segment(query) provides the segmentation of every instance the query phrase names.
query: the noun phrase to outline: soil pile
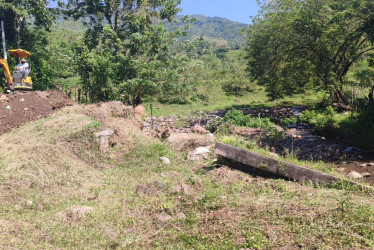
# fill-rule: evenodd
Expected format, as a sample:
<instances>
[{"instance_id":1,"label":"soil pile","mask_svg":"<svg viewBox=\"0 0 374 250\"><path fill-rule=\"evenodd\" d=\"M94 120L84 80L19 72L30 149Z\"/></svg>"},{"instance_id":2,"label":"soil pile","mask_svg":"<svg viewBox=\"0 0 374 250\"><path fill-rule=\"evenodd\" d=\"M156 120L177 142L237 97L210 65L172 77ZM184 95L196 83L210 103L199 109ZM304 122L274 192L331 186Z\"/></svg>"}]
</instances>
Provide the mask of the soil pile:
<instances>
[{"instance_id":1,"label":"soil pile","mask_svg":"<svg viewBox=\"0 0 374 250\"><path fill-rule=\"evenodd\" d=\"M73 105L74 103L68 96L63 93L56 90L49 90L47 91L21 92L17 92L10 94L0 94L0 134L6 133L13 129L18 127L23 124L43 118L48 116L56 110L64 107Z\"/></svg>"}]
</instances>

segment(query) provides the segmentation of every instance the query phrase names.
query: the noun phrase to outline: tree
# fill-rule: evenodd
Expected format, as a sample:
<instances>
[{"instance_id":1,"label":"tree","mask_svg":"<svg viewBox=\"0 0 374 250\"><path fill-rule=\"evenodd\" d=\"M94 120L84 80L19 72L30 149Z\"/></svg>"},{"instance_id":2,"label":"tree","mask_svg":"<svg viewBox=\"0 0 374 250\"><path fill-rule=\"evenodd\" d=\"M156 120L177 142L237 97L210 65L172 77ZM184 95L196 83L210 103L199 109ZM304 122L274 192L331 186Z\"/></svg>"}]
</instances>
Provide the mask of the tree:
<instances>
[{"instance_id":1,"label":"tree","mask_svg":"<svg viewBox=\"0 0 374 250\"><path fill-rule=\"evenodd\" d=\"M54 19L54 15L53 10L49 9L49 3L53 2L57 2L60 0L0 0L0 20L4 21L5 25L6 40L8 48L21 48L31 52L32 60L32 75L35 89L44 89L52 86L50 81L52 73L50 66L50 54L45 51L45 49L48 43L47 35L50 27ZM16 63L14 58L10 57L8 62L12 64Z\"/></svg>"},{"instance_id":2,"label":"tree","mask_svg":"<svg viewBox=\"0 0 374 250\"><path fill-rule=\"evenodd\" d=\"M370 38L370 30L366 26L367 22L361 14L361 10L368 8L367 1L361 0L344 1L340 0L276 0L262 6L262 11L254 20L253 25L249 28L246 48L249 72L253 80L257 80L260 85L265 85L271 98L277 98L302 92L311 87L319 87L329 92L333 100L343 103L348 104L349 102L343 91L344 78L355 63L369 59L373 55L374 47Z\"/></svg>"},{"instance_id":3,"label":"tree","mask_svg":"<svg viewBox=\"0 0 374 250\"><path fill-rule=\"evenodd\" d=\"M179 80L167 74L174 74L166 69L175 61L169 47L175 43L175 38L182 33L178 29L170 30L165 27L165 22L172 22L179 10L180 0L154 0L150 1L138 0L93 0L89 1L69 0L67 6L66 15L83 19L88 29L85 35L85 49L80 50L85 52L85 57L90 58L94 57L98 60L104 55L105 67L110 68L110 74L105 81L98 81L95 75L101 73L90 68L94 61L80 60L80 74L82 78L82 84L90 83L90 87L85 89L93 92L92 85L98 85L102 87L95 87L94 96L90 95L92 100L107 100L113 98L120 98L135 105L142 102L144 95L154 95L160 92L163 84Z\"/></svg>"},{"instance_id":4,"label":"tree","mask_svg":"<svg viewBox=\"0 0 374 250\"><path fill-rule=\"evenodd\" d=\"M7 31L8 39L14 42L18 49L21 47L21 29L26 19L32 20L33 18L33 23L38 26L42 26L46 28L49 28L53 20L53 16L51 11L49 10L48 5L51 1L43 0L4 0L0 2L0 18L4 21ZM57 0L52 0L52 2L55 1Z\"/></svg>"},{"instance_id":5,"label":"tree","mask_svg":"<svg viewBox=\"0 0 374 250\"><path fill-rule=\"evenodd\" d=\"M354 76L356 80L358 85L362 87L370 89L369 90L368 99L370 103L373 103L374 101L374 68L372 67L363 67L356 69L356 73L355 71Z\"/></svg>"}]
</instances>

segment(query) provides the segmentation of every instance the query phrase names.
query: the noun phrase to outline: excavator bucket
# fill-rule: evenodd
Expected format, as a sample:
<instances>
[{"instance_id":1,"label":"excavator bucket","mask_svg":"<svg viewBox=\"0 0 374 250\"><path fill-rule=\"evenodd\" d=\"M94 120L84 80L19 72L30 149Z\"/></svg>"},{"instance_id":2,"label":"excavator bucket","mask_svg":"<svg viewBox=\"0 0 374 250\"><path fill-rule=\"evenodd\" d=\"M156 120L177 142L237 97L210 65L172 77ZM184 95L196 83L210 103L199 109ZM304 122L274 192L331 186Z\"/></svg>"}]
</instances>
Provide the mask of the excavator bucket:
<instances>
[{"instance_id":1,"label":"excavator bucket","mask_svg":"<svg viewBox=\"0 0 374 250\"><path fill-rule=\"evenodd\" d=\"M15 50L9 50L7 51L16 57L21 58L26 58L30 56L30 53L27 51L21 49L17 49Z\"/></svg>"}]
</instances>

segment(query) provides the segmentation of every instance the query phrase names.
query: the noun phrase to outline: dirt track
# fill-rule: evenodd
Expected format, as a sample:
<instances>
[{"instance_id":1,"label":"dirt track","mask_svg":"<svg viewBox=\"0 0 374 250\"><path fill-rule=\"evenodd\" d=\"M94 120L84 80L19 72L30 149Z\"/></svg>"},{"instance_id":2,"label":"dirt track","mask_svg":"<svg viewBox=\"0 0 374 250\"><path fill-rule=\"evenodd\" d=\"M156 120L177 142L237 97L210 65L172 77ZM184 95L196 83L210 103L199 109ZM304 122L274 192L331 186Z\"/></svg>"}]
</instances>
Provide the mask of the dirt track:
<instances>
[{"instance_id":1,"label":"dirt track","mask_svg":"<svg viewBox=\"0 0 374 250\"><path fill-rule=\"evenodd\" d=\"M23 124L43 118L48 116L56 110L66 106L70 106L74 104L72 100L68 98L65 94L56 90L49 90L47 91L19 92L8 94L0 94L0 134L6 133L13 129L18 127Z\"/></svg>"}]
</instances>

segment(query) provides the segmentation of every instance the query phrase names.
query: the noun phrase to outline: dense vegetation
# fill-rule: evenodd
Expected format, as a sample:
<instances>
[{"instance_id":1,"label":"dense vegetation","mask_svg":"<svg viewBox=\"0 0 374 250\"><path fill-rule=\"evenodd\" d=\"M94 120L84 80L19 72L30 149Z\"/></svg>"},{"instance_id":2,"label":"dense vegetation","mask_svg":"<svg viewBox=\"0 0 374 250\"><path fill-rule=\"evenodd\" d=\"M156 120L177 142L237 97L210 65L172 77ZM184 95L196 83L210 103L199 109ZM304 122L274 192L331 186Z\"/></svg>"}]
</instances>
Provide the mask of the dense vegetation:
<instances>
[{"instance_id":1,"label":"dense vegetation","mask_svg":"<svg viewBox=\"0 0 374 250\"><path fill-rule=\"evenodd\" d=\"M246 24L231 21L227 19L219 17L208 17L201 15L191 15L191 19L192 18L196 20L190 24L187 38L193 40L199 37L203 37L205 41L209 44L228 47L233 48L238 48L242 47L245 43L245 37L241 35L241 31L249 26ZM178 18L182 18L179 15Z\"/></svg>"},{"instance_id":2,"label":"dense vegetation","mask_svg":"<svg viewBox=\"0 0 374 250\"><path fill-rule=\"evenodd\" d=\"M360 80L347 78L349 73L362 63L371 63L374 55L374 45L371 37L374 31L371 20L366 18L373 15L373 9L370 1L355 0L355 1L327 0L315 1L281 0L271 2L263 6L261 11L248 32L248 39L247 50L249 70L253 80L257 80L260 85L265 85L270 97L275 98L302 92L309 88L319 88L330 93L331 99L349 105L349 100L343 88L344 84L349 80L359 82ZM367 15L361 14L368 11ZM371 102L373 96L369 96ZM364 75L368 74L364 70Z\"/></svg>"},{"instance_id":3,"label":"dense vegetation","mask_svg":"<svg viewBox=\"0 0 374 250\"><path fill-rule=\"evenodd\" d=\"M46 1L29 1L5 1L0 4L0 16L5 22L8 48L21 47L32 52L33 77L36 89L60 88L80 102L91 102L117 100L134 105L144 102L156 104L156 109L170 110L171 105L179 105L178 110L209 108L221 108L239 103L275 105L281 103L276 101L269 102L263 97L264 91L273 100L281 99L286 104L305 103L306 99L320 102L320 107L311 112L314 118L307 120L317 132L324 131L324 127L330 126L349 136L348 141L368 141L374 138L371 134L373 123L368 117L372 109L374 88L373 3L366 1L310 1L282 0L265 4L251 26L229 21L223 18L194 15L190 17L179 16L178 0L143 2L129 1L62 1L59 8L50 9ZM338 102L350 106L353 110L349 118L323 111L333 102ZM247 42L244 51L242 46L244 39L240 31L247 26ZM10 58L10 64L15 66L15 58ZM371 147L372 143L364 143L365 147ZM308 94L304 100L298 97Z\"/></svg>"},{"instance_id":4,"label":"dense vegetation","mask_svg":"<svg viewBox=\"0 0 374 250\"><path fill-rule=\"evenodd\" d=\"M267 0L260 13L248 30L245 49L238 34L242 25L218 18L196 17L197 21L178 16L180 0L58 0L60 7L51 9L48 0L0 0L0 18L5 21L8 48L20 47L31 52L32 75L36 89L58 88L85 105L74 105L58 111L46 118L31 122L0 136L0 246L5 249L31 248L114 249L140 248L217 249L282 249L297 248L368 249L374 247L374 192L342 181L328 187L279 179L236 170L213 153L201 161L188 160L187 154L202 144L213 152L212 142L222 142L341 177L340 170L315 158L311 161L297 161L293 143L299 140L287 129L304 125L314 133L304 139L313 143L307 145L321 151L329 146L336 152L332 144L322 147L316 143L327 141L313 134L327 135L345 140L349 145L341 145L339 160L344 168L351 159L345 152L351 146L374 149L374 50L374 2L361 0ZM138 113L119 102L104 102L118 99L127 105L144 104L153 116L166 115L193 114L175 118L175 127L192 130L190 118L200 123L208 120L206 128L214 134L176 133L164 140L147 135L139 129ZM110 128L115 130L107 152L101 152L97 133ZM305 105L306 110L294 117L269 111L292 110L294 105ZM204 110L226 109L222 117L204 114ZM8 112L6 98L20 100L14 95L1 95L3 108ZM284 154L271 147L277 143L284 150ZM292 142L290 151L280 140ZM170 161L166 165L159 157L167 157ZM9 58L12 68L16 63L15 58ZM263 112L274 117L261 117Z\"/></svg>"}]
</instances>

